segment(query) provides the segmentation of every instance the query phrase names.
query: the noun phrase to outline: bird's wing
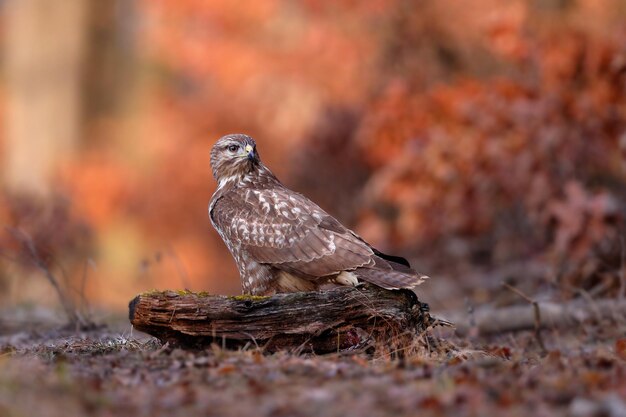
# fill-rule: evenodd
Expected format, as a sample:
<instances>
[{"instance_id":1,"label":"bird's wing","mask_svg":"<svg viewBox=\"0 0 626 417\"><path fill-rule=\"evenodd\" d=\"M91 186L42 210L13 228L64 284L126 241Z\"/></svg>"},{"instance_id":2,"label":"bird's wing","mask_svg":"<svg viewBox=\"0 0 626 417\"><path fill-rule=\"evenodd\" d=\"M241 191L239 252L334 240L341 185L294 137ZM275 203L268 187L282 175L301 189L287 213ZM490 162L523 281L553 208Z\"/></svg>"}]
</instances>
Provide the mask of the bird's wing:
<instances>
[{"instance_id":1,"label":"bird's wing","mask_svg":"<svg viewBox=\"0 0 626 417\"><path fill-rule=\"evenodd\" d=\"M265 189L236 189L222 196L218 204L214 206L211 216L223 238L237 244L250 255L254 261L313 278L331 275L342 271L375 264L373 249L365 242L314 203L305 197L286 188L279 186Z\"/></svg>"}]
</instances>

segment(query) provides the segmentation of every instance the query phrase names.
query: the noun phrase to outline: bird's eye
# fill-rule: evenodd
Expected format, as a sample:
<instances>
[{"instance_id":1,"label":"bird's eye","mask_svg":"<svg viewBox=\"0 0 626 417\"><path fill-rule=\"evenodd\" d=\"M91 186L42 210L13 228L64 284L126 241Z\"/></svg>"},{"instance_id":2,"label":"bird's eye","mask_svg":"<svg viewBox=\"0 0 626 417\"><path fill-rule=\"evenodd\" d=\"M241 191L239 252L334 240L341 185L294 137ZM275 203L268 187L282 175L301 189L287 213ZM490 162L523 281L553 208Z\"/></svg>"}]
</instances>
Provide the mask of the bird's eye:
<instances>
[{"instance_id":1,"label":"bird's eye","mask_svg":"<svg viewBox=\"0 0 626 417\"><path fill-rule=\"evenodd\" d=\"M239 149L239 145L234 144L230 144L232 145L229 145L227 149L231 152L235 152Z\"/></svg>"}]
</instances>

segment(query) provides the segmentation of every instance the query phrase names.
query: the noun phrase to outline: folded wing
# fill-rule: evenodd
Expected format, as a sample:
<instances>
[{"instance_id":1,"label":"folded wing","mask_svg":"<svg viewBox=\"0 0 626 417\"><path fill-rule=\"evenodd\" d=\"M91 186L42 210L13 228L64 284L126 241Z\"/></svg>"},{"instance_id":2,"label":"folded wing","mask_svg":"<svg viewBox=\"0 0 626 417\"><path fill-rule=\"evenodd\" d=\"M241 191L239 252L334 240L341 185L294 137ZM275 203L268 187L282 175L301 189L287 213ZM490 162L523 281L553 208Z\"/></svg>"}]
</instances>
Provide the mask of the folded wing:
<instances>
[{"instance_id":1,"label":"folded wing","mask_svg":"<svg viewBox=\"0 0 626 417\"><path fill-rule=\"evenodd\" d=\"M376 250L307 198L283 187L259 189L240 189L222 196L212 210L211 217L225 240L231 242L255 261L312 280L334 275L346 270L353 271L360 278L385 288L410 288L422 282L420 276L410 268L408 262L402 258L385 255Z\"/></svg>"}]
</instances>

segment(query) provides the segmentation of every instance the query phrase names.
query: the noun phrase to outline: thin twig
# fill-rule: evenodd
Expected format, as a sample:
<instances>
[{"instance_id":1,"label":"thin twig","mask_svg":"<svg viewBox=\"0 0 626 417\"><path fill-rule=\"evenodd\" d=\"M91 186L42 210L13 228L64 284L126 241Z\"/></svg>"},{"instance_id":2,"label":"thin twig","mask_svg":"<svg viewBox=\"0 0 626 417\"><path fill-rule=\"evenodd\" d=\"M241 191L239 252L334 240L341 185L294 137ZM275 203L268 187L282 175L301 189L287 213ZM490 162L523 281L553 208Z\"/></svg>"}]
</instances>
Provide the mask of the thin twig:
<instances>
[{"instance_id":1,"label":"thin twig","mask_svg":"<svg viewBox=\"0 0 626 417\"><path fill-rule=\"evenodd\" d=\"M87 323L76 310L73 304L60 285L58 280L46 265L39 254L31 237L21 230L15 228L7 227L6 229L28 252L30 260L35 267L40 270L55 290L58 296L62 306L66 313L71 324L75 325L80 328L86 326Z\"/></svg>"},{"instance_id":2,"label":"thin twig","mask_svg":"<svg viewBox=\"0 0 626 417\"><path fill-rule=\"evenodd\" d=\"M524 299L528 302L533 306L535 323L534 324L534 335L536 339L539 346L543 353L548 352L543 341L541 331L541 314L538 302L537 302L529 297L520 290L516 288L505 282L501 284L506 288L513 292Z\"/></svg>"},{"instance_id":3,"label":"thin twig","mask_svg":"<svg viewBox=\"0 0 626 417\"><path fill-rule=\"evenodd\" d=\"M618 301L623 302L626 298L626 246L624 240L623 234L620 233L619 237L620 239L620 271L619 269L620 287L618 293Z\"/></svg>"},{"instance_id":4,"label":"thin twig","mask_svg":"<svg viewBox=\"0 0 626 417\"><path fill-rule=\"evenodd\" d=\"M173 261L177 272L180 278L185 289L190 289L190 282L189 275L182 261L179 257L176 251L170 246L168 246L165 252Z\"/></svg>"}]
</instances>

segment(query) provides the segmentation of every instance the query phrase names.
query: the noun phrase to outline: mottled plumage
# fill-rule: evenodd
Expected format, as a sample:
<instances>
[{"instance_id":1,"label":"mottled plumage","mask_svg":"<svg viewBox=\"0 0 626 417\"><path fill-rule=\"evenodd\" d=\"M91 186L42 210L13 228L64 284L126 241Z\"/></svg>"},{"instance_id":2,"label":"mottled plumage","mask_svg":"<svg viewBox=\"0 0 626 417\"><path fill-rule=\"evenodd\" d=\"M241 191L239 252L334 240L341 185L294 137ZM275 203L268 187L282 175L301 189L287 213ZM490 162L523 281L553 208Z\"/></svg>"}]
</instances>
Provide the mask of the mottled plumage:
<instances>
[{"instance_id":1,"label":"mottled plumage","mask_svg":"<svg viewBox=\"0 0 626 417\"><path fill-rule=\"evenodd\" d=\"M308 291L336 285L355 285L359 282L366 281L387 289L414 288L427 277L414 271L404 258L386 255L378 251L307 198L285 187L259 159L254 140L247 135L236 134L225 136L218 140L211 152L211 166L219 187L210 201L209 214L211 221L235 259L242 281L244 294L265 295L283 292Z\"/></svg>"}]
</instances>

